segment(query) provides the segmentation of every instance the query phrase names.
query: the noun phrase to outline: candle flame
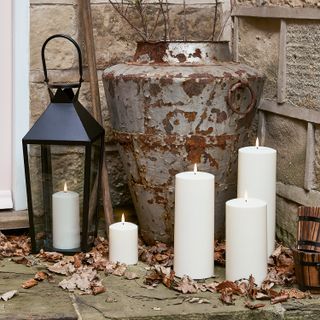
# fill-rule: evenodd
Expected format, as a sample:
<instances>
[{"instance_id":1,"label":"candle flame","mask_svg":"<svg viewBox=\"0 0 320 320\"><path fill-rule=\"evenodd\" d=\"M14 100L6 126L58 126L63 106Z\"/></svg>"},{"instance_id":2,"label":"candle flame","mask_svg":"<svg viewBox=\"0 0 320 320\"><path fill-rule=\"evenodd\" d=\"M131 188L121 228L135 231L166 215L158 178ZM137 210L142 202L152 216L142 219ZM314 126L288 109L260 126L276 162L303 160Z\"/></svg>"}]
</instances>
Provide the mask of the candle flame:
<instances>
[{"instance_id":1,"label":"candle flame","mask_svg":"<svg viewBox=\"0 0 320 320\"><path fill-rule=\"evenodd\" d=\"M124 223L125 221L125 215L126 214L122 213L121 222Z\"/></svg>"},{"instance_id":2,"label":"candle flame","mask_svg":"<svg viewBox=\"0 0 320 320\"><path fill-rule=\"evenodd\" d=\"M68 191L67 187L67 183L65 181L64 186L64 192L67 192Z\"/></svg>"},{"instance_id":3,"label":"candle flame","mask_svg":"<svg viewBox=\"0 0 320 320\"><path fill-rule=\"evenodd\" d=\"M244 198L247 203L248 195L247 191L246 190L244 193Z\"/></svg>"},{"instance_id":4,"label":"candle flame","mask_svg":"<svg viewBox=\"0 0 320 320\"><path fill-rule=\"evenodd\" d=\"M258 149L259 145L259 138L257 136L256 141L255 147L256 146Z\"/></svg>"},{"instance_id":5,"label":"candle flame","mask_svg":"<svg viewBox=\"0 0 320 320\"><path fill-rule=\"evenodd\" d=\"M195 162L194 167L194 174L198 173L197 172L197 164Z\"/></svg>"}]
</instances>

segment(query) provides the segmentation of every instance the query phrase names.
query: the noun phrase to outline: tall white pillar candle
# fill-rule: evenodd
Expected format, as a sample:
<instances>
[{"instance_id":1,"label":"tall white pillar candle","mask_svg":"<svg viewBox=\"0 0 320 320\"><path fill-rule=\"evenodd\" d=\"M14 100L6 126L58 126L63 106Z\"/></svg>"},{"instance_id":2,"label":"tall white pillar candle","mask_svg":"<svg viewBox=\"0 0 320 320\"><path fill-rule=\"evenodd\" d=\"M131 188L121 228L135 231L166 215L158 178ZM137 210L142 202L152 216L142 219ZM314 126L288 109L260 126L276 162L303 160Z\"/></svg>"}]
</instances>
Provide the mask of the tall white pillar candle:
<instances>
[{"instance_id":1,"label":"tall white pillar candle","mask_svg":"<svg viewBox=\"0 0 320 320\"><path fill-rule=\"evenodd\" d=\"M248 279L250 275L253 275L257 284L260 285L267 274L267 211L266 202L259 199L247 198L239 198L226 201L226 279L233 281L244 278Z\"/></svg>"},{"instance_id":2,"label":"tall white pillar candle","mask_svg":"<svg viewBox=\"0 0 320 320\"><path fill-rule=\"evenodd\" d=\"M268 147L258 146L258 141L256 146L252 146L241 148L239 149L238 168L238 198L244 197L246 191L249 198L257 198L266 201L267 205L267 234L268 248L267 253L269 257L274 250L275 240L275 227L276 219L275 215L276 191L276 150Z\"/></svg>"},{"instance_id":3,"label":"tall white pillar candle","mask_svg":"<svg viewBox=\"0 0 320 320\"><path fill-rule=\"evenodd\" d=\"M202 279L212 277L214 273L214 180L214 175L206 172L197 172L195 165L195 171L183 172L176 175L175 180L175 214L174 237L174 269L176 276L181 277L187 275L194 279Z\"/></svg>"},{"instance_id":4,"label":"tall white pillar candle","mask_svg":"<svg viewBox=\"0 0 320 320\"><path fill-rule=\"evenodd\" d=\"M65 183L64 191L54 193L52 196L52 220L53 242L53 247L56 249L67 250L72 249L76 249L80 247L80 227L79 204L79 194L75 192L69 191L67 190L67 186Z\"/></svg>"},{"instance_id":5,"label":"tall white pillar candle","mask_svg":"<svg viewBox=\"0 0 320 320\"><path fill-rule=\"evenodd\" d=\"M136 224L128 222L125 222L124 215L122 215L122 221L109 226L109 260L113 262L117 262L124 263L128 265L132 265L138 263L138 228Z\"/></svg>"}]
</instances>

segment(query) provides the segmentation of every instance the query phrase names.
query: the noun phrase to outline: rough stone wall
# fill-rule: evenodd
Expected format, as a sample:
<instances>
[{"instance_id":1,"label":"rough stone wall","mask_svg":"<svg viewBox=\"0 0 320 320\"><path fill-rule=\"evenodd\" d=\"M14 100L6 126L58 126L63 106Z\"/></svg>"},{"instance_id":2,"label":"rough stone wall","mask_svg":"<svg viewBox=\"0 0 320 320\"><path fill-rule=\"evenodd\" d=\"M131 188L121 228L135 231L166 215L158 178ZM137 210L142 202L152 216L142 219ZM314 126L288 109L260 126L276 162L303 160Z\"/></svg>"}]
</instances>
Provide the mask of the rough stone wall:
<instances>
[{"instance_id":1,"label":"rough stone wall","mask_svg":"<svg viewBox=\"0 0 320 320\"><path fill-rule=\"evenodd\" d=\"M104 95L101 79L102 71L108 66L131 59L135 49L135 42L138 38L128 25L114 12L106 0L91 0L98 72L103 115L106 138L107 161L112 195L113 206L123 205L131 202L124 171L117 149L112 142L110 118ZM40 56L41 45L47 37L55 33L64 33L72 35L81 45L83 41L76 0L30 0L30 76L31 124L37 119L48 103L48 95L44 84ZM253 66L265 73L267 77L264 93L264 98L275 99L276 95L278 64L278 56L280 20L274 19L240 18L240 41L239 45L240 61ZM278 181L285 186L294 186L303 189L306 142L306 123L274 115L267 114L267 126L266 145L276 148L278 152ZM290 79L288 83L288 92L291 100L300 108L307 108L319 109L317 87L310 90L312 96L305 95L301 102L301 95L309 90L311 84L300 85L299 63L304 60L306 42L316 46L310 48L308 61L313 70L313 84L319 77L319 59L314 58L314 53L318 54L319 22L312 22L301 29L297 21L290 21L288 28L288 75ZM61 80L77 80L77 58L70 46L57 42L48 45L47 58L50 79ZM288 244L295 240L296 213L299 202L278 195L277 200L277 236ZM209 39L211 29L209 20L212 16L212 12L196 6L188 10L187 25L193 39ZM320 7L319 0L237 0L238 5L253 6ZM314 187L315 191L320 191L320 129L315 127L315 153L316 157L314 165L315 172ZM181 6L175 6L172 33L178 39L182 37ZM90 111L91 101L87 75L85 68L85 82L81 90L80 100ZM301 47L297 46L300 42L305 44ZM306 100L312 103L305 104ZM162 31L157 30L156 35Z\"/></svg>"},{"instance_id":2,"label":"rough stone wall","mask_svg":"<svg viewBox=\"0 0 320 320\"><path fill-rule=\"evenodd\" d=\"M98 74L103 117L103 124L106 131L106 142L107 162L113 206L126 205L131 203L131 198L122 164L116 147L112 141L112 133L110 121L110 117L105 98L101 78L102 71L108 66L130 60L134 54L136 40L140 40L136 34L120 17L109 4L107 0L91 0L91 4ZM77 0L30 0L30 98L31 108L30 112L31 124L39 117L46 107L49 101L48 93L44 84L40 53L42 45L46 38L56 33L62 33L67 34L74 38L82 47L84 62L84 81L80 93L80 102L91 111L91 96L86 67L85 54L83 43L83 35L79 19ZM47 45L46 56L49 79L56 82L71 81L78 81L78 62L76 53L71 44L63 40L53 40ZM212 29L211 21L213 16L212 6L195 5L187 8L187 34L189 39L205 40L210 38ZM174 4L171 9L171 37L177 39L183 39L183 31L182 6ZM163 23L155 32L155 36L160 36L163 31ZM218 25L216 34L221 33Z\"/></svg>"},{"instance_id":3,"label":"rough stone wall","mask_svg":"<svg viewBox=\"0 0 320 320\"><path fill-rule=\"evenodd\" d=\"M276 6L291 7L295 7L299 8L304 7L320 7L320 2L317 0L236 0L237 4L239 4L249 6Z\"/></svg>"},{"instance_id":4,"label":"rough stone wall","mask_svg":"<svg viewBox=\"0 0 320 320\"><path fill-rule=\"evenodd\" d=\"M304 190L304 180L306 157L307 122L272 114L266 112L266 130L265 145L275 148L278 152L277 171L278 190L277 203L277 235L278 239L288 244L293 244L296 237L297 211L298 205L318 205L320 197L320 186L319 182L320 172L320 135L318 126L315 126L315 160L313 165L314 175L313 187L311 192ZM300 109L306 109L319 110L319 85L318 87L320 69L319 48L319 39L320 21L292 20L287 20L287 38L286 42L287 50L286 56L287 62L286 76L287 102ZM276 100L277 90L278 56L279 48L280 20L276 19L240 18L239 43L239 50L240 60L261 70L268 76L264 93L264 98ZM315 0L307 1L294 0L290 1L272 0L270 1L238 1L238 5L249 6L260 6L311 7L316 8L320 6L319 2Z\"/></svg>"}]
</instances>

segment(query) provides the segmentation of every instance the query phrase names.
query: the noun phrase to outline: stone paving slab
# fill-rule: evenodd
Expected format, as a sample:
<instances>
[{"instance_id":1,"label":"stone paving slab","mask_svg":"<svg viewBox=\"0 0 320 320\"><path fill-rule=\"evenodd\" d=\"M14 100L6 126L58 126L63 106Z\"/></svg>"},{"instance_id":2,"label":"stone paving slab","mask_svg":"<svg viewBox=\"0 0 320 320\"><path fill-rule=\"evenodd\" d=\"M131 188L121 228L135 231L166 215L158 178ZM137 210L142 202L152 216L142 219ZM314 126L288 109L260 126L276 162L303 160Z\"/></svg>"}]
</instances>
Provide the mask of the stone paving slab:
<instances>
[{"instance_id":1,"label":"stone paving slab","mask_svg":"<svg viewBox=\"0 0 320 320\"><path fill-rule=\"evenodd\" d=\"M143 287L143 277L146 273L145 266L140 263L136 266L130 267L130 271L136 272L142 278L135 280L127 280L114 276L106 276L101 272L101 277L107 289L105 293L96 296L65 292L57 285L64 277L55 275L55 283L41 282L35 287L28 289L21 288L22 283L32 277L37 271L44 270L42 266L28 267L14 263L8 259L0 260L0 294L10 290L18 290L18 295L5 302L0 300L0 319L9 320L36 319L52 320L59 319L100 320L104 319L135 320L153 319L158 320L207 320L211 319L226 320L245 320L250 319L273 320L296 320L300 319L315 320L320 320L320 296L314 295L312 299L290 301L286 303L273 305L266 301L266 307L256 310L249 310L244 307L244 298L236 297L235 305L231 306L223 305L219 299L219 295L207 292L190 295L184 295L168 289L161 285L151 290ZM209 300L211 304L198 304L185 301L186 297L201 297ZM224 269L216 267L216 279L221 280L224 276Z\"/></svg>"},{"instance_id":2,"label":"stone paving slab","mask_svg":"<svg viewBox=\"0 0 320 320\"><path fill-rule=\"evenodd\" d=\"M52 284L45 281L41 282L35 287L28 289L23 289L20 285L27 280L34 277L35 273L41 269L39 268L27 267L5 260L0 261L0 294L12 290L18 290L18 295L7 301L0 301L0 319L16 320L29 319L43 319L47 320L62 319L78 319L78 316L72 304L68 293L60 289L57 284Z\"/></svg>"}]
</instances>

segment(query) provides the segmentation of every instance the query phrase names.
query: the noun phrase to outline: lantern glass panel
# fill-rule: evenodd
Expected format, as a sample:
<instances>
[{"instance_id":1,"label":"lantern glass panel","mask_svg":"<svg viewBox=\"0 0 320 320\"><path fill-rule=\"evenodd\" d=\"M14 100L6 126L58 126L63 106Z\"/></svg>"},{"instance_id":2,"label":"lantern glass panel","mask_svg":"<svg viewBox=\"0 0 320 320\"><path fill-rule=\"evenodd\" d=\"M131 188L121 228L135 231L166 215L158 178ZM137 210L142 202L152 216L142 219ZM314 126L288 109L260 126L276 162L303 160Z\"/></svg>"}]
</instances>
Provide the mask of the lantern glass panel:
<instances>
[{"instance_id":1,"label":"lantern glass panel","mask_svg":"<svg viewBox=\"0 0 320 320\"><path fill-rule=\"evenodd\" d=\"M98 226L99 210L100 207L99 202L99 190L101 190L100 185L101 179L100 175L101 169L100 167L102 163L102 154L101 149L102 151L103 138L101 137L92 143L91 148L90 179L90 185L89 183L90 189L89 205L88 222L88 236L87 243L93 243L94 239L97 235Z\"/></svg>"},{"instance_id":2,"label":"lantern glass panel","mask_svg":"<svg viewBox=\"0 0 320 320\"><path fill-rule=\"evenodd\" d=\"M96 155L100 152L94 147L98 144L92 144L91 160L90 162L91 167L87 168L90 175L90 181L85 181L85 172L86 146L56 145L34 145L32 144L28 146L29 150L29 159L31 190L34 227L37 249L43 248L49 251L55 250L69 252L81 251L81 239L85 230L83 226L84 212L89 205L85 203L84 193L86 184L91 187L86 190L91 212L85 228L88 228L88 239L84 242L86 246L89 240L92 244L96 231L97 222L96 224L97 191L94 191L94 181L98 177L99 159ZM66 183L68 191L64 192L64 184Z\"/></svg>"}]
</instances>

